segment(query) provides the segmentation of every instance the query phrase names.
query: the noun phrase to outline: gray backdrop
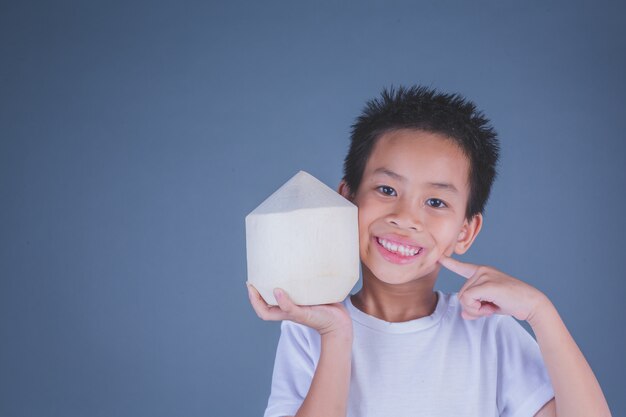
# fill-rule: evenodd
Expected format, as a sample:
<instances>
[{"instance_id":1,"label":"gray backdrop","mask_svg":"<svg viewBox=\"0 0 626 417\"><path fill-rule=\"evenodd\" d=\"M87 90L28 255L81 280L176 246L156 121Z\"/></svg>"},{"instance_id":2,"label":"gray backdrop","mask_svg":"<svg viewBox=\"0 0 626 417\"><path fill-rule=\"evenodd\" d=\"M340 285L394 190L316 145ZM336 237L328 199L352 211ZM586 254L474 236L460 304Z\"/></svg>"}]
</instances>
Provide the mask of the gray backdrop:
<instances>
[{"instance_id":1,"label":"gray backdrop","mask_svg":"<svg viewBox=\"0 0 626 417\"><path fill-rule=\"evenodd\" d=\"M303 168L333 187L339 182L350 126L365 102L384 86L419 83L468 95L491 117L503 140L502 165L480 238L464 260L493 265L538 287L553 300L596 373L615 416L626 415L622 378L626 374L624 325L626 289L625 233L626 145L624 140L626 49L625 6L616 2L408 1L311 2L273 1L188 2L116 1L1 2L0 17L0 416L260 416L266 404L279 325L258 320L249 306L244 283L246 279L244 216L287 179ZM451 292L461 287L462 279L445 273L438 286Z\"/></svg>"}]
</instances>

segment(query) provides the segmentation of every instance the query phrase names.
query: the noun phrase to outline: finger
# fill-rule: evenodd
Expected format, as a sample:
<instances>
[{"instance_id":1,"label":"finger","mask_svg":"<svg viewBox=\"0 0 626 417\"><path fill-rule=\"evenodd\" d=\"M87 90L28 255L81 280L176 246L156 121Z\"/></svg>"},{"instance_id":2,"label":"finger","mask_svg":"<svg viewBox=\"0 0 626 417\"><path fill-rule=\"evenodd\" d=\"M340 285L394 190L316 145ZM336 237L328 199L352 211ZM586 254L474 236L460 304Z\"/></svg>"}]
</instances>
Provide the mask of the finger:
<instances>
[{"instance_id":1,"label":"finger","mask_svg":"<svg viewBox=\"0 0 626 417\"><path fill-rule=\"evenodd\" d=\"M468 320L474 320L479 318L481 317L477 315L469 312L465 310L462 310L461 315L463 319Z\"/></svg>"},{"instance_id":2,"label":"finger","mask_svg":"<svg viewBox=\"0 0 626 417\"><path fill-rule=\"evenodd\" d=\"M297 308L296 304L292 301L288 294L281 288L276 288L273 292L275 298L281 310L289 314L294 312Z\"/></svg>"},{"instance_id":3,"label":"finger","mask_svg":"<svg viewBox=\"0 0 626 417\"><path fill-rule=\"evenodd\" d=\"M288 319L300 323L308 325L310 324L311 314L311 307L307 306L300 306L293 302L289 295L282 289L278 288L274 290L274 295L281 310L287 315Z\"/></svg>"},{"instance_id":4,"label":"finger","mask_svg":"<svg viewBox=\"0 0 626 417\"><path fill-rule=\"evenodd\" d=\"M495 303L491 301L486 292L487 288L483 285L478 285L468 289L462 294L458 295L460 304L464 310L473 315L478 317L489 316L497 313L501 310Z\"/></svg>"},{"instance_id":5,"label":"finger","mask_svg":"<svg viewBox=\"0 0 626 417\"><path fill-rule=\"evenodd\" d=\"M497 307L491 303L485 302L476 301L468 305L462 305L462 317L467 320L472 320L493 315L497 312Z\"/></svg>"},{"instance_id":6,"label":"finger","mask_svg":"<svg viewBox=\"0 0 626 417\"><path fill-rule=\"evenodd\" d=\"M490 302L482 302L479 311L483 316L490 316L497 313L499 310L498 306Z\"/></svg>"},{"instance_id":7,"label":"finger","mask_svg":"<svg viewBox=\"0 0 626 417\"><path fill-rule=\"evenodd\" d=\"M493 288L487 275L478 270L472 277L466 280L458 292L458 299L469 299L482 301L491 297Z\"/></svg>"},{"instance_id":8,"label":"finger","mask_svg":"<svg viewBox=\"0 0 626 417\"><path fill-rule=\"evenodd\" d=\"M474 320L479 318L482 317L478 307L477 307L473 305L469 306L462 306L462 310L461 314L464 319L469 320Z\"/></svg>"},{"instance_id":9,"label":"finger","mask_svg":"<svg viewBox=\"0 0 626 417\"><path fill-rule=\"evenodd\" d=\"M479 285L478 283L481 277L477 274L476 274L470 278L468 278L459 290L458 293L458 298L461 299L464 295L467 290L476 286Z\"/></svg>"},{"instance_id":10,"label":"finger","mask_svg":"<svg viewBox=\"0 0 626 417\"><path fill-rule=\"evenodd\" d=\"M481 306L481 302L467 295L458 295L458 299L461 306L463 310L473 314L477 314Z\"/></svg>"},{"instance_id":11,"label":"finger","mask_svg":"<svg viewBox=\"0 0 626 417\"><path fill-rule=\"evenodd\" d=\"M492 315L496 312L492 309L484 309L482 308L477 311L472 311L462 310L462 311L461 315L463 319L469 320L473 320L478 319L483 317L487 317Z\"/></svg>"},{"instance_id":12,"label":"finger","mask_svg":"<svg viewBox=\"0 0 626 417\"><path fill-rule=\"evenodd\" d=\"M451 271L468 279L475 275L475 274L480 266L472 264L462 262L450 257L444 255L439 259L439 263Z\"/></svg>"},{"instance_id":13,"label":"finger","mask_svg":"<svg viewBox=\"0 0 626 417\"><path fill-rule=\"evenodd\" d=\"M258 291L251 284L247 284L248 286L248 291L250 302L258 317L264 320L271 321L278 321L286 319L287 315L277 306L271 306L266 303Z\"/></svg>"}]
</instances>

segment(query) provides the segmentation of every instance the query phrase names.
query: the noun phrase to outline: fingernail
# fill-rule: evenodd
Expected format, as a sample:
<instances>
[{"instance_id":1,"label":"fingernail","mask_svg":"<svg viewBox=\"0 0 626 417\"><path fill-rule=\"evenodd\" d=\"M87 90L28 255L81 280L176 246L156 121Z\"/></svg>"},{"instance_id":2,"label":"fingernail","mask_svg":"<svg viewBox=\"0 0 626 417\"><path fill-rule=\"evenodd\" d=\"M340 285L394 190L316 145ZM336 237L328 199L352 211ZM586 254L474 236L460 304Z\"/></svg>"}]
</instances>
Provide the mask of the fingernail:
<instances>
[{"instance_id":1,"label":"fingernail","mask_svg":"<svg viewBox=\"0 0 626 417\"><path fill-rule=\"evenodd\" d=\"M282 297L282 291L279 289L274 289L274 294L277 299Z\"/></svg>"}]
</instances>

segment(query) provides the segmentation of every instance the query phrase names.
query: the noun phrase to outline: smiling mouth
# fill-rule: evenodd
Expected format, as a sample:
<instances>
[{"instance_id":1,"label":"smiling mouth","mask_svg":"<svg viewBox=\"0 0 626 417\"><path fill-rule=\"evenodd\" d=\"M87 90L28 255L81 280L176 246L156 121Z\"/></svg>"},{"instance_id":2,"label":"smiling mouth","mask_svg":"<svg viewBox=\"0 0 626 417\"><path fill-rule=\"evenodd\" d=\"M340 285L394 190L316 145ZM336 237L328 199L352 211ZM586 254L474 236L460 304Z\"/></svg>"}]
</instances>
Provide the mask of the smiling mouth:
<instances>
[{"instance_id":1,"label":"smiling mouth","mask_svg":"<svg viewBox=\"0 0 626 417\"><path fill-rule=\"evenodd\" d=\"M418 256L423 250L423 248L399 244L399 243L391 241L381 238L376 238L377 242L388 251L392 253L407 257Z\"/></svg>"}]
</instances>

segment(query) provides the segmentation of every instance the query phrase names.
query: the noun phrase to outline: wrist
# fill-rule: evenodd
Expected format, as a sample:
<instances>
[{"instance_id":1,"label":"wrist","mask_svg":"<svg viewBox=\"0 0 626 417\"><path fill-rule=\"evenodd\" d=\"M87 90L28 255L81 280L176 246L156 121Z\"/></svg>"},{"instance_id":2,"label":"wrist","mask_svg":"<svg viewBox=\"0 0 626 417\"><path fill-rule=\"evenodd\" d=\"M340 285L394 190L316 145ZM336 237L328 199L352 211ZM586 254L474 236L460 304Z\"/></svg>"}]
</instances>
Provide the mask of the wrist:
<instances>
[{"instance_id":1,"label":"wrist","mask_svg":"<svg viewBox=\"0 0 626 417\"><path fill-rule=\"evenodd\" d=\"M541 326L541 324L548 316L552 314L555 309L552 303L546 295L541 292L533 309L526 320L531 327L534 331Z\"/></svg>"},{"instance_id":2,"label":"wrist","mask_svg":"<svg viewBox=\"0 0 626 417\"><path fill-rule=\"evenodd\" d=\"M353 334L352 324L350 323L347 325L341 326L336 328L320 331L320 335L323 341L340 343L343 342L352 342Z\"/></svg>"}]
</instances>

